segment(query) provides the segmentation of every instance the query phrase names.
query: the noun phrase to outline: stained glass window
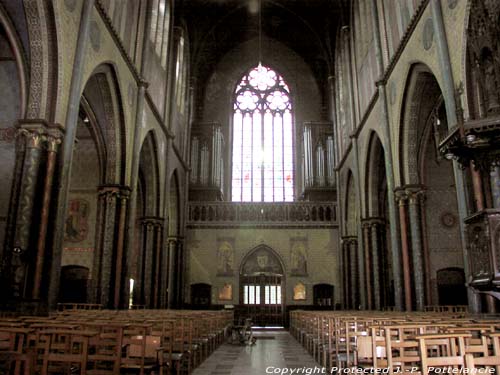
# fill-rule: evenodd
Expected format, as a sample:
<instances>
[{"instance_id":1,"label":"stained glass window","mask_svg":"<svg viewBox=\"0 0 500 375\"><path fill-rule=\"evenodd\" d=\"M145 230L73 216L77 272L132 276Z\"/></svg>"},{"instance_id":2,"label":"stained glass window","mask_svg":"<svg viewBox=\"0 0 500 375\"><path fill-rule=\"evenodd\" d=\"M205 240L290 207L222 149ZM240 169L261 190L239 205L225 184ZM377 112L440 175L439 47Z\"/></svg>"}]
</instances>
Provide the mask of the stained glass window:
<instances>
[{"instance_id":1,"label":"stained glass window","mask_svg":"<svg viewBox=\"0 0 500 375\"><path fill-rule=\"evenodd\" d=\"M233 122L232 192L232 201L253 202L265 202L294 201L294 181L292 104L290 98L290 91L283 78L270 68L260 65L244 76L235 91Z\"/></svg>"}]
</instances>

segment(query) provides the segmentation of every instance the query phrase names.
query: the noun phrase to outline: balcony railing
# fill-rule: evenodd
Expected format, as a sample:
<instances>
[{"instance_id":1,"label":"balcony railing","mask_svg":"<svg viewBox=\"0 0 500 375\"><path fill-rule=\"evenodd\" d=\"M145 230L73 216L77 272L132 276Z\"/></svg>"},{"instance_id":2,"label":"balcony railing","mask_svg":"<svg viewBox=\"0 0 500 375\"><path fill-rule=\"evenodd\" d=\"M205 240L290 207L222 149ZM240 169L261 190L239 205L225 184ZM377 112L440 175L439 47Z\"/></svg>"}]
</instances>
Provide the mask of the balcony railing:
<instances>
[{"instance_id":1,"label":"balcony railing","mask_svg":"<svg viewBox=\"0 0 500 375\"><path fill-rule=\"evenodd\" d=\"M272 226L301 227L305 226L320 227L329 227L337 225L337 207L336 203L328 202L307 202L273 203L209 202L190 202L188 209L188 226L210 226L231 227L252 226L267 227Z\"/></svg>"}]
</instances>

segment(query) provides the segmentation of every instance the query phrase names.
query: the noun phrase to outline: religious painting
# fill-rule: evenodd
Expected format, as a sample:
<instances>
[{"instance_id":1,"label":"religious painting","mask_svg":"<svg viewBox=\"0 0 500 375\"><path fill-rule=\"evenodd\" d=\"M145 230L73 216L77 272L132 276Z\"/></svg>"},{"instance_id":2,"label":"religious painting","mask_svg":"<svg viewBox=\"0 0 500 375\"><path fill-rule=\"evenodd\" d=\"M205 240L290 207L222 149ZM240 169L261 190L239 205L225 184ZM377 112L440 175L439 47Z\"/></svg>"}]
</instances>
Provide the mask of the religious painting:
<instances>
[{"instance_id":1,"label":"religious painting","mask_svg":"<svg viewBox=\"0 0 500 375\"><path fill-rule=\"evenodd\" d=\"M290 262L290 268L291 276L307 276L307 254L306 250L307 246L307 239L291 239Z\"/></svg>"},{"instance_id":2,"label":"religious painting","mask_svg":"<svg viewBox=\"0 0 500 375\"><path fill-rule=\"evenodd\" d=\"M274 274L283 274L283 271L280 260L278 258L269 248L265 247L261 247L249 255L245 262L243 266L242 272L244 275L263 274L261 273Z\"/></svg>"},{"instance_id":3,"label":"religious painting","mask_svg":"<svg viewBox=\"0 0 500 375\"><path fill-rule=\"evenodd\" d=\"M88 234L89 228L88 218L89 216L90 206L89 202L83 199L73 199L69 201L69 207L68 213L65 224L64 239L65 241L75 243L85 240Z\"/></svg>"},{"instance_id":4,"label":"religious painting","mask_svg":"<svg viewBox=\"0 0 500 375\"><path fill-rule=\"evenodd\" d=\"M234 238L217 238L217 260L218 264L217 271L217 276L234 276Z\"/></svg>"},{"instance_id":5,"label":"religious painting","mask_svg":"<svg viewBox=\"0 0 500 375\"><path fill-rule=\"evenodd\" d=\"M233 284L225 283L223 287L219 288L219 294L218 299L221 301L232 301L232 285Z\"/></svg>"},{"instance_id":6,"label":"religious painting","mask_svg":"<svg viewBox=\"0 0 500 375\"><path fill-rule=\"evenodd\" d=\"M302 301L306 300L306 288L304 284L300 282L296 284L293 289L293 300L296 301Z\"/></svg>"}]
</instances>

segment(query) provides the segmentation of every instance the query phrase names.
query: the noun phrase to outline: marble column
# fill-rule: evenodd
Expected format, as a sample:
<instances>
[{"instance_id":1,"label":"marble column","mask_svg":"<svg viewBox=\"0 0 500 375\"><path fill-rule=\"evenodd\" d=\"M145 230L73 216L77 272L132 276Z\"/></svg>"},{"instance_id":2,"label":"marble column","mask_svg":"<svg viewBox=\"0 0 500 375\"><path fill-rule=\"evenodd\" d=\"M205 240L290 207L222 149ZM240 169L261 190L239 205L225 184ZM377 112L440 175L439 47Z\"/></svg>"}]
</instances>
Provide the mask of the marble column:
<instances>
[{"instance_id":1,"label":"marble column","mask_svg":"<svg viewBox=\"0 0 500 375\"><path fill-rule=\"evenodd\" d=\"M370 222L370 232L371 242L372 258L371 256L372 264L373 286L373 290L374 306L375 310L381 310L381 295L380 286L381 272L385 272L380 265L380 261L379 254L381 250L381 241L380 239L383 225L383 221L379 219L372 219Z\"/></svg>"},{"instance_id":2,"label":"marble column","mask_svg":"<svg viewBox=\"0 0 500 375\"><path fill-rule=\"evenodd\" d=\"M342 273L343 279L344 309L349 309L351 305L350 287L349 274L349 258L348 254L349 250L349 243L347 237L342 237L341 241L342 245L342 251L343 263Z\"/></svg>"},{"instance_id":3,"label":"marble column","mask_svg":"<svg viewBox=\"0 0 500 375\"><path fill-rule=\"evenodd\" d=\"M427 228L426 207L426 198L425 194L419 194L419 207L420 223L422 235L423 266L424 272L426 276L424 279L425 293L425 305L432 305L432 296L431 275L430 252L429 248Z\"/></svg>"},{"instance_id":4,"label":"marble column","mask_svg":"<svg viewBox=\"0 0 500 375\"><path fill-rule=\"evenodd\" d=\"M409 217L411 236L413 271L415 295L416 307L417 311L423 311L425 306L425 279L427 276L424 271L422 236L422 222L420 218L420 196L424 193L421 186L406 187L409 204Z\"/></svg>"},{"instance_id":5,"label":"marble column","mask_svg":"<svg viewBox=\"0 0 500 375\"><path fill-rule=\"evenodd\" d=\"M143 262L144 263L143 274L143 293L144 305L148 308L152 308L153 300L152 287L153 289L153 273L155 241L155 227L156 221L152 218L144 218L142 222L143 227L144 239L144 250L145 250Z\"/></svg>"},{"instance_id":6,"label":"marble column","mask_svg":"<svg viewBox=\"0 0 500 375\"><path fill-rule=\"evenodd\" d=\"M366 294L367 302L367 306L368 310L373 310L373 301L372 278L373 275L376 271L372 268L371 257L372 259L371 251L372 253L372 248L370 232L370 221L365 218L362 222L362 230L364 246L364 256L365 274L366 272L365 280Z\"/></svg>"},{"instance_id":7,"label":"marble column","mask_svg":"<svg viewBox=\"0 0 500 375\"><path fill-rule=\"evenodd\" d=\"M45 259L46 241L51 199L58 147L61 142L61 138L58 136L47 136L47 156L44 185L43 190L42 205L40 217L40 225L37 246L37 252L32 294L33 299L39 299L42 282L42 276Z\"/></svg>"},{"instance_id":8,"label":"marble column","mask_svg":"<svg viewBox=\"0 0 500 375\"><path fill-rule=\"evenodd\" d=\"M177 244L176 246L177 239L174 237L170 237L168 240L168 291L167 289L168 297L168 308L170 309L174 307L175 303L175 275L174 275L176 267L176 256Z\"/></svg>"},{"instance_id":9,"label":"marble column","mask_svg":"<svg viewBox=\"0 0 500 375\"><path fill-rule=\"evenodd\" d=\"M106 309L112 306L111 295L111 280L114 257L116 220L117 210L117 203L119 196L119 188L115 186L111 186L105 185L100 188L99 195L103 196L103 215L104 221L101 223L102 227L102 247L100 261L101 265L100 270L99 284L100 290L100 302Z\"/></svg>"},{"instance_id":10,"label":"marble column","mask_svg":"<svg viewBox=\"0 0 500 375\"><path fill-rule=\"evenodd\" d=\"M177 264L176 265L176 289L175 287L176 293L175 299L176 303L176 308L180 309L183 307L184 297L184 267L185 263L184 258L184 254L183 239L178 237L176 244L176 256L177 254L176 260Z\"/></svg>"},{"instance_id":11,"label":"marble column","mask_svg":"<svg viewBox=\"0 0 500 375\"><path fill-rule=\"evenodd\" d=\"M358 244L357 237L351 237L349 241L349 247L348 247L350 266L350 283L351 291L350 289L351 299L351 305L352 309L359 310L359 296L358 292L360 286L358 282L359 278L358 272L359 272L357 252L358 252Z\"/></svg>"},{"instance_id":12,"label":"marble column","mask_svg":"<svg viewBox=\"0 0 500 375\"><path fill-rule=\"evenodd\" d=\"M409 245L407 222L407 203L408 197L406 193L403 189L399 188L395 190L395 195L399 208L400 229L401 243L401 255L403 270L404 296L405 307L406 311L412 311L412 305L411 283L410 270Z\"/></svg>"},{"instance_id":13,"label":"marble column","mask_svg":"<svg viewBox=\"0 0 500 375\"><path fill-rule=\"evenodd\" d=\"M115 269L114 296L113 307L117 309L122 306L127 307L129 290L127 280L123 276L127 274L124 272L125 256L124 241L125 243L125 229L128 210L128 205L130 194L130 187L121 187L120 189L118 198L119 202L119 211L118 230L116 250L116 265Z\"/></svg>"},{"instance_id":14,"label":"marble column","mask_svg":"<svg viewBox=\"0 0 500 375\"><path fill-rule=\"evenodd\" d=\"M163 219L157 218L155 225L155 261L154 284L154 308L161 308L161 301L162 285L161 281L162 279L161 275L162 265L163 260L162 253L163 243L162 245L163 229Z\"/></svg>"},{"instance_id":15,"label":"marble column","mask_svg":"<svg viewBox=\"0 0 500 375\"><path fill-rule=\"evenodd\" d=\"M37 130L32 130L20 129L20 136L25 137L26 146L21 183L20 188L19 201L16 218L15 234L10 264L12 279L11 284L13 297L18 298L25 297L26 287L26 280L29 258L34 255L34 249L29 249L30 245L30 236L32 228L32 220L34 204L42 151L42 145L43 135Z\"/></svg>"}]
</instances>

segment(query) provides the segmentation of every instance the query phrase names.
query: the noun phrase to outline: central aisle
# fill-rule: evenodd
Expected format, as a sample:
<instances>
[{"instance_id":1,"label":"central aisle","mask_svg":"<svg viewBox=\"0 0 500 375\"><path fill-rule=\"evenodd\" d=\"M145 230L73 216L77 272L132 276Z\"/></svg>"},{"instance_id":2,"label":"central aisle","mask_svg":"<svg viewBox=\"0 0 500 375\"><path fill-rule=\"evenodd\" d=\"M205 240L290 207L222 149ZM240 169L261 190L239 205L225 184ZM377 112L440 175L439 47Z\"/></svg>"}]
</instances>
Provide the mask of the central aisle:
<instances>
[{"instance_id":1,"label":"central aisle","mask_svg":"<svg viewBox=\"0 0 500 375\"><path fill-rule=\"evenodd\" d=\"M286 331L267 331L254 333L257 340L255 346L243 346L224 344L218 349L193 372L193 375L263 375L270 373L276 368L313 368L318 365L302 346Z\"/></svg>"}]
</instances>

